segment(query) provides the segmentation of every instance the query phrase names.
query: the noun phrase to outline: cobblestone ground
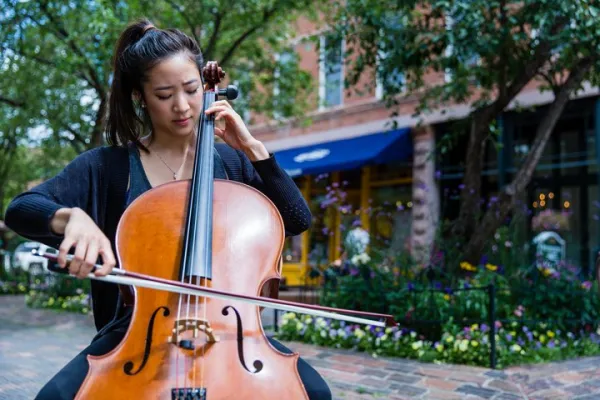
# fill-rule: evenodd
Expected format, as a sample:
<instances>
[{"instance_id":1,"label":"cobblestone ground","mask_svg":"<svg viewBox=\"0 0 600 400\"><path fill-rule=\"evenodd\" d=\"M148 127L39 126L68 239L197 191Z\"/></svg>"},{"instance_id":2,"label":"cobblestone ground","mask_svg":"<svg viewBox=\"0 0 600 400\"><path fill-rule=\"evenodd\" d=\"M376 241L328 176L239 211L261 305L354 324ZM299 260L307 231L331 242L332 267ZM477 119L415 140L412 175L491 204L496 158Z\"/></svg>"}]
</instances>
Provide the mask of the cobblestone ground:
<instances>
[{"instance_id":1,"label":"cobblestone ground","mask_svg":"<svg viewBox=\"0 0 600 400\"><path fill-rule=\"evenodd\" d=\"M330 385L336 399L486 399L501 400L526 399L600 399L600 356L559 363L513 368L502 371L462 366L426 364L400 359L373 358L366 354L343 350L335 350L296 343L286 343L319 371ZM90 317L46 310L32 310L25 307L23 296L0 296L0 399L32 399L44 383L87 344L94 333L93 323Z\"/></svg>"}]
</instances>

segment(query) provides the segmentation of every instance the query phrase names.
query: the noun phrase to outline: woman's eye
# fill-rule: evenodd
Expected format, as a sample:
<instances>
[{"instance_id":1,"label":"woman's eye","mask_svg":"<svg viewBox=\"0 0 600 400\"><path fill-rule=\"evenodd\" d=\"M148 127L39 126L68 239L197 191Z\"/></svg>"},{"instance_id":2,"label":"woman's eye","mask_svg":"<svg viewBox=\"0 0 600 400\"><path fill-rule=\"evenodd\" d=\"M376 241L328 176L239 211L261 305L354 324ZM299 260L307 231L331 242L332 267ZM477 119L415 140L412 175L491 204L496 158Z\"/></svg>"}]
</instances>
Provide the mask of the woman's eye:
<instances>
[{"instance_id":1,"label":"woman's eye","mask_svg":"<svg viewBox=\"0 0 600 400\"><path fill-rule=\"evenodd\" d=\"M195 89L187 92L190 94L196 94L198 92L199 88L199 87Z\"/></svg>"},{"instance_id":2,"label":"woman's eye","mask_svg":"<svg viewBox=\"0 0 600 400\"><path fill-rule=\"evenodd\" d=\"M166 100L170 98L172 96L170 95L166 96L156 96L161 100Z\"/></svg>"}]
</instances>

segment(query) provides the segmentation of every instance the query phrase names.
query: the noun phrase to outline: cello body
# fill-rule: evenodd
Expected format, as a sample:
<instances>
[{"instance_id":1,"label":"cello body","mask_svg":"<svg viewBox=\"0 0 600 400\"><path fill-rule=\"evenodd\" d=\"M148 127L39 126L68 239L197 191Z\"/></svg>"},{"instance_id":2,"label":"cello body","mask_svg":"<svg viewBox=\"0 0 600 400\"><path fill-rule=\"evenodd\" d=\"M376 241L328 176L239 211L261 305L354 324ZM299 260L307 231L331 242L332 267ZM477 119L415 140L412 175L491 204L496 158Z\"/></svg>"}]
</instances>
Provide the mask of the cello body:
<instances>
[{"instance_id":1,"label":"cello body","mask_svg":"<svg viewBox=\"0 0 600 400\"><path fill-rule=\"evenodd\" d=\"M210 299L136 287L133 315L128 331L120 344L112 351L100 357L88 356L90 370L78 394L77 399L210 399L308 399L297 369L298 354L284 354L275 349L268 341L262 328L259 307L241 301ZM269 280L280 278L280 258L285 236L283 222L277 209L265 195L245 184L215 179L213 196L212 251L212 279L198 278L195 283L230 292L258 296ZM178 181L159 186L141 195L125 211L119 224L116 241L119 264L127 270L173 280L180 280L181 257L185 252L184 234L187 220L187 207L190 194L190 181Z\"/></svg>"}]
</instances>

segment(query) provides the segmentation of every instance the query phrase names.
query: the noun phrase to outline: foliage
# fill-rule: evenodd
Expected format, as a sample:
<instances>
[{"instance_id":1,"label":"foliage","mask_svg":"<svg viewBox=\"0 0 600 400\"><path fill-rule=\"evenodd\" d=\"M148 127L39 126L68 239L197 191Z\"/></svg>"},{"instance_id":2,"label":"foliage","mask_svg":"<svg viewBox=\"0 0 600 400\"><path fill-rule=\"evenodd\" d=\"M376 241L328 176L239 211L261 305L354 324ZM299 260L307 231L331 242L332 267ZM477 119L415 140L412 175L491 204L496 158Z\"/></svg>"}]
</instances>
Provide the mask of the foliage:
<instances>
[{"instance_id":1,"label":"foliage","mask_svg":"<svg viewBox=\"0 0 600 400\"><path fill-rule=\"evenodd\" d=\"M0 295L5 294L26 294L25 300L27 305L34 308L49 308L72 312L87 313L91 312L90 285L90 281L76 279L68 276L58 275L54 273L40 274L31 274L25 271L19 270L11 270L6 276L5 281L0 281Z\"/></svg>"},{"instance_id":2,"label":"foliage","mask_svg":"<svg viewBox=\"0 0 600 400\"><path fill-rule=\"evenodd\" d=\"M331 347L353 349L371 353L375 356L389 356L416 359L428 362L462 364L486 367L490 365L489 355L491 349L490 326L484 324L460 325L451 320L443 326L443 332L438 341L427 340L419 331L399 327L387 328L353 325L342 322L287 313L283 316L277 335L279 340L291 340ZM504 368L513 365L544 362L600 354L600 339L597 333L584 330L574 333L551 329L548 325L543 323L528 325L513 321L506 324L495 321L495 332L497 367Z\"/></svg>"},{"instance_id":3,"label":"foliage","mask_svg":"<svg viewBox=\"0 0 600 400\"><path fill-rule=\"evenodd\" d=\"M91 302L89 294L82 294L84 293L68 296L54 296L48 293L41 291L32 291L27 294L25 299L27 306L34 308L43 308L54 309L71 312L75 312L83 314L89 314L91 311Z\"/></svg>"},{"instance_id":4,"label":"foliage","mask_svg":"<svg viewBox=\"0 0 600 400\"><path fill-rule=\"evenodd\" d=\"M160 27L176 27L195 37L201 45L206 60L217 60L224 67L231 82L238 82L243 97L237 103L241 115L248 109L276 111L284 117L301 114L307 97L303 94L311 85L309 74L298 69L298 58L291 58L282 68L272 55L284 51L287 39L295 34L293 23L301 12L305 17L313 18L320 5L309 0L297 1L286 0L239 2L232 6L228 1L212 0L202 2L161 0L152 2L141 0L124 2L111 0L77 1L64 2L47 0L38 2L27 2L15 0L0 0L0 24L4 27L0 33L0 103L9 108L12 117L28 136L28 128L37 128L37 134L48 140L72 145L77 152L102 144L102 135L111 74L111 58L117 37L127 23L143 16L148 17ZM285 90L285 98L294 101L279 101L281 97L272 95L274 84ZM259 94L264 89L269 95Z\"/></svg>"}]
</instances>

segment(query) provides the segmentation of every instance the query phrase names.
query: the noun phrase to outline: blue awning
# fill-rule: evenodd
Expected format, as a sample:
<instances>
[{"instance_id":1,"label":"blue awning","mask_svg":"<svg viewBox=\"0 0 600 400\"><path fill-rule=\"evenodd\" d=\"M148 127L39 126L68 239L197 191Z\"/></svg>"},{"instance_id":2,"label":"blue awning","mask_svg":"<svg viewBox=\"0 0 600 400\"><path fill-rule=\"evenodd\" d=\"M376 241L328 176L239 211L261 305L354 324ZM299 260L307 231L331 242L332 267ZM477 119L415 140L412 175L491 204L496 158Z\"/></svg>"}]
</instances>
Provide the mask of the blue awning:
<instances>
[{"instance_id":1,"label":"blue awning","mask_svg":"<svg viewBox=\"0 0 600 400\"><path fill-rule=\"evenodd\" d=\"M333 141L275 152L275 156L278 162L290 176L313 175L358 168L368 164L379 164L394 161L401 161L406 159L412 154L413 148L409 127L395 130L367 135L348 139Z\"/></svg>"}]
</instances>

